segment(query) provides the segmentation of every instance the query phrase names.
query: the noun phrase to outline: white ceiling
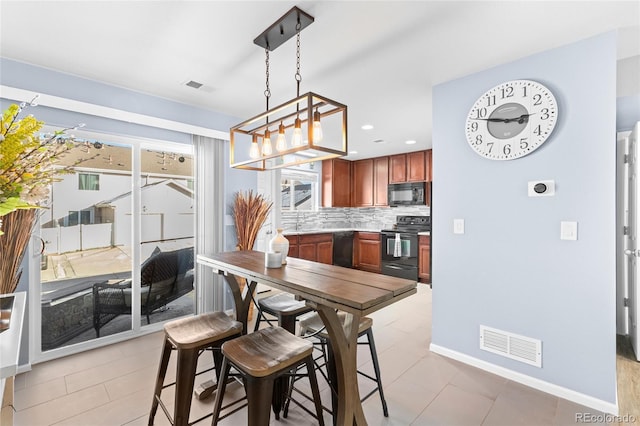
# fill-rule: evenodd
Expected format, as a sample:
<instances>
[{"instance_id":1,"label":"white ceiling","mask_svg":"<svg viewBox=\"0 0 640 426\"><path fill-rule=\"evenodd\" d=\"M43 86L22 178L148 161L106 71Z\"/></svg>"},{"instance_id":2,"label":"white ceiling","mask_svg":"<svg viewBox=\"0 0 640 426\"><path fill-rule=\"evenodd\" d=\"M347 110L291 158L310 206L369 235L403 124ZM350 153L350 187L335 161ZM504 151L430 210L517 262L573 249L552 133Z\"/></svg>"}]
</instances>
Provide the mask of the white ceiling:
<instances>
[{"instance_id":1,"label":"white ceiling","mask_svg":"<svg viewBox=\"0 0 640 426\"><path fill-rule=\"evenodd\" d=\"M0 52L2 56L232 115L244 120L265 110L265 50L253 44L253 39L295 5L315 17L315 22L301 32L301 93L312 91L349 106L349 149L359 151L350 160L431 147L431 86L608 31L619 28L618 60L640 55L640 1L565 2L483 1L160 1L0 1ZM295 96L295 38L270 53L271 107ZM198 90L183 85L191 79L206 85ZM360 127L367 122L375 127L367 132ZM414 146L403 143L411 139L418 141Z\"/></svg>"}]
</instances>

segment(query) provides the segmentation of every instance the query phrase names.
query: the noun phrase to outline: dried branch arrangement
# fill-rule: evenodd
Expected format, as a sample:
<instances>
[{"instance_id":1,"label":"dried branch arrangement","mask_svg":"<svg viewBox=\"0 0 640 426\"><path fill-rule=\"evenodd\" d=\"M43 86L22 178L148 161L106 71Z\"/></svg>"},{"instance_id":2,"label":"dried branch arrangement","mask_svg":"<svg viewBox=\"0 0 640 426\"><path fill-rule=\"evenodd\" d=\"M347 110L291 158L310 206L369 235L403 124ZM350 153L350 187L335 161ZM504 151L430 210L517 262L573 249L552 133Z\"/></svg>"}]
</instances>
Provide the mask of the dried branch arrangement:
<instances>
[{"instance_id":1,"label":"dried branch arrangement","mask_svg":"<svg viewBox=\"0 0 640 426\"><path fill-rule=\"evenodd\" d=\"M26 251L27 246L31 237L32 229L35 221L36 209L20 209L1 217L0 217L5 234L0 237L0 294L13 293L17 286L21 275L20 266Z\"/></svg>"},{"instance_id":2,"label":"dried branch arrangement","mask_svg":"<svg viewBox=\"0 0 640 426\"><path fill-rule=\"evenodd\" d=\"M272 207L272 202L267 202L261 194L255 194L250 190L245 193L241 192L237 192L234 197L233 214L236 229L237 239L237 250L252 250L259 231L264 224Z\"/></svg>"}]
</instances>

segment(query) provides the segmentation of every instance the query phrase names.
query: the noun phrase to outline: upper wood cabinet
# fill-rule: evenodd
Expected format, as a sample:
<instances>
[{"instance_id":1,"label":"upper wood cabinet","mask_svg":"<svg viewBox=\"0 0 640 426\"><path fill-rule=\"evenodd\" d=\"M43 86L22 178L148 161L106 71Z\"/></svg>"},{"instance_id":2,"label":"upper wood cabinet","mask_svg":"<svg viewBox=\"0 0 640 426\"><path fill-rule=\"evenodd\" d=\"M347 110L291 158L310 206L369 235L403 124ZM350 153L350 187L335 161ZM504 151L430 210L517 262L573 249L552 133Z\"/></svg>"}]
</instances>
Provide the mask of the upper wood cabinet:
<instances>
[{"instance_id":1,"label":"upper wood cabinet","mask_svg":"<svg viewBox=\"0 0 640 426\"><path fill-rule=\"evenodd\" d=\"M390 169L389 174L389 183L400 183L407 182L426 181L427 172L426 167L426 151L418 151L410 153L394 155L389 157L389 165Z\"/></svg>"},{"instance_id":2,"label":"upper wood cabinet","mask_svg":"<svg viewBox=\"0 0 640 426\"><path fill-rule=\"evenodd\" d=\"M374 158L374 167L373 171L374 175L374 206L388 206L388 194L389 172L389 160L387 156Z\"/></svg>"},{"instance_id":3,"label":"upper wood cabinet","mask_svg":"<svg viewBox=\"0 0 640 426\"><path fill-rule=\"evenodd\" d=\"M374 202L373 188L374 184L374 176L373 159L357 160L353 162L353 205L356 207L368 207L373 206Z\"/></svg>"},{"instance_id":4,"label":"upper wood cabinet","mask_svg":"<svg viewBox=\"0 0 640 426\"><path fill-rule=\"evenodd\" d=\"M426 181L428 182L432 182L432 150L430 149L425 152L426 157L425 162L425 173Z\"/></svg>"},{"instance_id":5,"label":"upper wood cabinet","mask_svg":"<svg viewBox=\"0 0 640 426\"><path fill-rule=\"evenodd\" d=\"M339 159L322 160L322 207L349 207L352 205L351 200L351 187L348 182L351 182L351 162L347 160Z\"/></svg>"},{"instance_id":6,"label":"upper wood cabinet","mask_svg":"<svg viewBox=\"0 0 640 426\"><path fill-rule=\"evenodd\" d=\"M389 164L387 156L355 161L353 163L353 207L388 206L387 196Z\"/></svg>"}]
</instances>

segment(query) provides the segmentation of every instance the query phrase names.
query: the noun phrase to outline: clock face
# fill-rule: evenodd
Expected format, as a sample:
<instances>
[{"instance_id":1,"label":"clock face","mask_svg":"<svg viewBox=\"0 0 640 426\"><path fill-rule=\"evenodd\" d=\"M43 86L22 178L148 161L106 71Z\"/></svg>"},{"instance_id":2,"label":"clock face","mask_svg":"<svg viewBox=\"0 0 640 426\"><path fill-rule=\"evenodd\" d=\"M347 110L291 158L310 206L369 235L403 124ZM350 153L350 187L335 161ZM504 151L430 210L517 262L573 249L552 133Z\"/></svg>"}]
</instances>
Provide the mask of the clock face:
<instances>
[{"instance_id":1,"label":"clock face","mask_svg":"<svg viewBox=\"0 0 640 426\"><path fill-rule=\"evenodd\" d=\"M551 134L556 124L558 111L556 101L551 91L541 84L530 80L515 80L503 83L489 90L478 99L470 110L466 122L466 134L468 143L475 152L486 158L494 160L508 160L520 158L532 152L543 144Z\"/></svg>"}]
</instances>

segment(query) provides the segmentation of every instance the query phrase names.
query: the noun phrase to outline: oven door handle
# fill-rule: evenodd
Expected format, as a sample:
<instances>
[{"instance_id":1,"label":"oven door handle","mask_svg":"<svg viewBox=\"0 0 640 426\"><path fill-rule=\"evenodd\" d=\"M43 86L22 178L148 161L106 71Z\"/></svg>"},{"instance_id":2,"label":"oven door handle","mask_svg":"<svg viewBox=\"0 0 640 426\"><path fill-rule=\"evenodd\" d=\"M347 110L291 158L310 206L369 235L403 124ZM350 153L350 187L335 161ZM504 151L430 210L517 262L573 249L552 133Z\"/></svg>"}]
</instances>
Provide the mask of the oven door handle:
<instances>
[{"instance_id":1,"label":"oven door handle","mask_svg":"<svg viewBox=\"0 0 640 426\"><path fill-rule=\"evenodd\" d=\"M405 270L408 268L403 268L398 266L392 265L385 265L385 267L392 269L401 270Z\"/></svg>"}]
</instances>

